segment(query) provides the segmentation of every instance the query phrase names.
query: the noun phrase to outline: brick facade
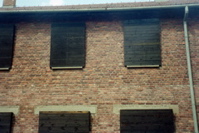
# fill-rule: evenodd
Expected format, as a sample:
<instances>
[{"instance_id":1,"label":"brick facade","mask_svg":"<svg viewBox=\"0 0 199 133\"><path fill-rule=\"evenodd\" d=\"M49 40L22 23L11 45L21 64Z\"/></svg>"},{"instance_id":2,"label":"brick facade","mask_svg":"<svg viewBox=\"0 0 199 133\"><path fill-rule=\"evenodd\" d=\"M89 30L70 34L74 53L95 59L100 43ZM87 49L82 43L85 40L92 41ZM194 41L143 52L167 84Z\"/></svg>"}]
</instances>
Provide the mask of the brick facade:
<instances>
[{"instance_id":1,"label":"brick facade","mask_svg":"<svg viewBox=\"0 0 199 133\"><path fill-rule=\"evenodd\" d=\"M182 19L160 19L161 25L161 48L162 66L158 68L145 68L127 69L124 65L124 43L122 23L120 20L108 21L103 20L99 21L86 21L86 64L84 69L80 70L51 70L49 66L50 61L51 22L20 22L16 24L15 41L14 55L12 69L9 71L0 71L0 106L20 106L19 112L15 117L13 129L13 133L38 133L39 115L34 113L36 106L63 105L96 105L97 108L96 113L93 113L91 123L92 133L120 133L120 122L119 114L114 113L113 109L115 105L141 105L146 106L163 105L161 106L175 105L179 107L179 112L175 114L176 133L194 133L191 103L187 69L186 55L183 25ZM197 96L197 104L199 104L198 64L199 34L199 19L194 19L189 22L189 31L193 69L194 82Z\"/></svg>"},{"instance_id":2,"label":"brick facade","mask_svg":"<svg viewBox=\"0 0 199 133\"><path fill-rule=\"evenodd\" d=\"M41 105L97 105L97 113L92 115L92 133L99 132L119 132L119 115L113 114L113 105L117 104L158 105L162 105L174 104L178 105L180 109L180 113L176 115L176 132L182 133L183 132L187 133L193 131L193 125L191 111L190 96L188 82L184 41L182 20L169 20L165 19L161 20L162 60L162 67L158 68L144 69L128 69L124 67L123 46L123 35L121 21L108 22L104 21L100 22L86 22L86 33L87 37L86 44L86 67L82 70L63 70L53 71L49 68L50 48L50 23L20 23L16 25L16 37L14 54L13 67L10 72L1 72L1 105L16 105L20 106L20 113L16 117L14 129L14 133L36 133L38 129L38 116L34 114L34 107Z\"/></svg>"}]
</instances>

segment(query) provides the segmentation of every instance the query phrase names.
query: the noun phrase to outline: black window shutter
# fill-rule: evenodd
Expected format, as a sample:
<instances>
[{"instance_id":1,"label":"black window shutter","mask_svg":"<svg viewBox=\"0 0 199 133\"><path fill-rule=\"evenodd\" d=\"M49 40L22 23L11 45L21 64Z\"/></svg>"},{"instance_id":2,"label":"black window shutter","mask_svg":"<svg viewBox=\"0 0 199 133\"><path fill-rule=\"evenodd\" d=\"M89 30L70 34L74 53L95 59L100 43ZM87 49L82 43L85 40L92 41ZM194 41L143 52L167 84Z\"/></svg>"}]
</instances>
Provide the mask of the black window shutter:
<instances>
[{"instance_id":1,"label":"black window shutter","mask_svg":"<svg viewBox=\"0 0 199 133\"><path fill-rule=\"evenodd\" d=\"M14 36L14 25L10 24L0 24L0 70L9 70L11 68L12 64L13 52Z\"/></svg>"},{"instance_id":2,"label":"black window shutter","mask_svg":"<svg viewBox=\"0 0 199 133\"><path fill-rule=\"evenodd\" d=\"M53 112L40 112L39 117L39 133L76 133L89 133L90 131L90 112Z\"/></svg>"},{"instance_id":3,"label":"black window shutter","mask_svg":"<svg viewBox=\"0 0 199 133\"><path fill-rule=\"evenodd\" d=\"M173 113L174 112L170 109L166 109L164 110L121 110L120 113L120 127L121 133L174 133L175 131L175 126L174 121L175 121Z\"/></svg>"},{"instance_id":4,"label":"black window shutter","mask_svg":"<svg viewBox=\"0 0 199 133\"><path fill-rule=\"evenodd\" d=\"M0 113L0 133L11 133L12 131L12 123L13 113Z\"/></svg>"},{"instance_id":5,"label":"black window shutter","mask_svg":"<svg viewBox=\"0 0 199 133\"><path fill-rule=\"evenodd\" d=\"M124 33L124 46L125 56L124 54L125 60L125 66L130 67L128 66L139 67L160 66L161 64L161 59L160 40L160 24L159 19L142 19L140 20L132 20L124 21L123 25Z\"/></svg>"},{"instance_id":6,"label":"black window shutter","mask_svg":"<svg viewBox=\"0 0 199 133\"><path fill-rule=\"evenodd\" d=\"M70 22L72 23L58 23L52 24L51 29L51 54L50 65L52 69L67 68L80 67L84 67L85 63L85 23L74 23Z\"/></svg>"}]
</instances>

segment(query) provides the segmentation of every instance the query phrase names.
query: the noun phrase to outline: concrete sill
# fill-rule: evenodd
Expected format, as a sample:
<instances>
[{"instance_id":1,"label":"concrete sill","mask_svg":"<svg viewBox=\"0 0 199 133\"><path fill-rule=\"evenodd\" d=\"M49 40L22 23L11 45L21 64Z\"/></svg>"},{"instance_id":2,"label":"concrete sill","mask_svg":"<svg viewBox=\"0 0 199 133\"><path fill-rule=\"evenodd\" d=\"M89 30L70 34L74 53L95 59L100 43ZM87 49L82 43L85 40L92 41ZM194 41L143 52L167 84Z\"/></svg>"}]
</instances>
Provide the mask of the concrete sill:
<instances>
[{"instance_id":1,"label":"concrete sill","mask_svg":"<svg viewBox=\"0 0 199 133\"><path fill-rule=\"evenodd\" d=\"M51 67L51 69L56 70L70 69L83 69L83 66L72 66L70 67Z\"/></svg>"},{"instance_id":2,"label":"concrete sill","mask_svg":"<svg viewBox=\"0 0 199 133\"><path fill-rule=\"evenodd\" d=\"M11 68L0 68L0 71L7 71Z\"/></svg>"},{"instance_id":3,"label":"concrete sill","mask_svg":"<svg viewBox=\"0 0 199 133\"><path fill-rule=\"evenodd\" d=\"M130 68L157 68L161 66L159 65L128 65L125 67Z\"/></svg>"}]
</instances>

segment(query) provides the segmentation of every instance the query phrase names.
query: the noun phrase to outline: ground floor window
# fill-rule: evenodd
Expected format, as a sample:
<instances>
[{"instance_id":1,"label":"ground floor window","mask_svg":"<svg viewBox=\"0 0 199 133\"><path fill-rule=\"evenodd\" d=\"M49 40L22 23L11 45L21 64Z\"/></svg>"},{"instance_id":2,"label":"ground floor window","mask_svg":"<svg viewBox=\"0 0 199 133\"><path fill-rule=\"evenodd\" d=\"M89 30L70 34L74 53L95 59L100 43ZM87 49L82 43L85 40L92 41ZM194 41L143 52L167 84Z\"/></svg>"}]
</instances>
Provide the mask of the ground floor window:
<instances>
[{"instance_id":1,"label":"ground floor window","mask_svg":"<svg viewBox=\"0 0 199 133\"><path fill-rule=\"evenodd\" d=\"M40 112L39 115L39 133L89 133L90 131L90 112L55 112L51 111L53 112Z\"/></svg>"},{"instance_id":2,"label":"ground floor window","mask_svg":"<svg viewBox=\"0 0 199 133\"><path fill-rule=\"evenodd\" d=\"M120 129L121 133L174 133L175 131L174 118L173 111L169 109L164 109L166 110L121 110L120 113Z\"/></svg>"},{"instance_id":3,"label":"ground floor window","mask_svg":"<svg viewBox=\"0 0 199 133\"><path fill-rule=\"evenodd\" d=\"M0 115L0 133L11 133L12 131L12 127L13 113L6 112L4 113L1 112Z\"/></svg>"}]
</instances>

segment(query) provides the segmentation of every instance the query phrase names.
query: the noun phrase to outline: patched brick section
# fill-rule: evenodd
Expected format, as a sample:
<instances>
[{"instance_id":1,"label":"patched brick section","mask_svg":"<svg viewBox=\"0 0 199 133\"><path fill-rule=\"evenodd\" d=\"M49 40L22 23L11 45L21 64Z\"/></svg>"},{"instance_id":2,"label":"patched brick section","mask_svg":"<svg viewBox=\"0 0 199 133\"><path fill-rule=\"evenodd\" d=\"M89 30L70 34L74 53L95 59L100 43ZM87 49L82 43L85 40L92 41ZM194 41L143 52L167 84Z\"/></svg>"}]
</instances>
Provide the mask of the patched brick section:
<instances>
[{"instance_id":1,"label":"patched brick section","mask_svg":"<svg viewBox=\"0 0 199 133\"><path fill-rule=\"evenodd\" d=\"M124 50L122 22L116 21L103 21L99 22L93 21L86 22L86 67L82 70L63 70L53 71L49 68L50 52L50 23L34 22L36 23L20 23L16 25L16 34L13 66L10 72L0 72L0 95L1 105L15 105L20 106L20 111L16 119L13 133L38 133L38 115L35 115L33 111L36 106L45 105L97 105L97 113L92 115L92 133L119 133L119 115L113 113L113 105L135 104L136 105L159 105L174 104L179 106L179 113L176 117L176 133L184 133L193 132L193 124L191 107L190 102L190 96L187 72L182 20L173 20L163 19L161 22L161 31L162 67L158 68L127 69L124 65Z\"/></svg>"},{"instance_id":2,"label":"patched brick section","mask_svg":"<svg viewBox=\"0 0 199 133\"><path fill-rule=\"evenodd\" d=\"M188 24L189 34L190 40L191 58L192 64L193 76L194 86L196 99L197 109L197 113L199 117L199 19L194 19L196 20L190 20Z\"/></svg>"}]
</instances>

